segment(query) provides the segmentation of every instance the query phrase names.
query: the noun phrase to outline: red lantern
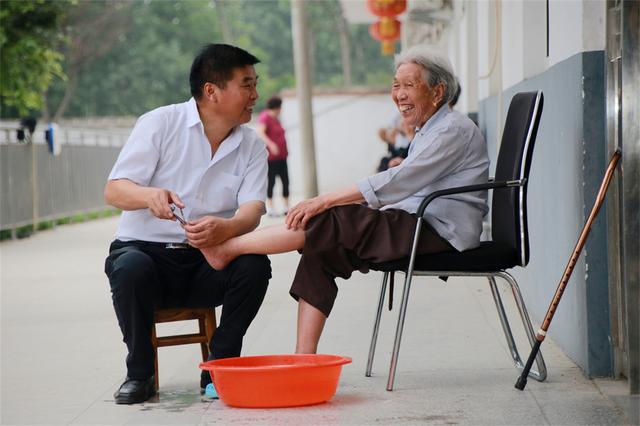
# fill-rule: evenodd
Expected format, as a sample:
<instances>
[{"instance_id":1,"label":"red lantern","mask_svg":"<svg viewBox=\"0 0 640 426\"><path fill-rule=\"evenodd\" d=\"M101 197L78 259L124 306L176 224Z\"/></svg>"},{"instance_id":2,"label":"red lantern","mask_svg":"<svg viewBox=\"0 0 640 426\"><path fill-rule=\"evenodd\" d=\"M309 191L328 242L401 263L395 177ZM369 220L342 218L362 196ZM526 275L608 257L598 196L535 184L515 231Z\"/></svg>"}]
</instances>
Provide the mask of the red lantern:
<instances>
[{"instance_id":1,"label":"red lantern","mask_svg":"<svg viewBox=\"0 0 640 426\"><path fill-rule=\"evenodd\" d=\"M407 0L367 0L367 6L370 12L374 15L381 17L392 17L401 14L406 10L407 4Z\"/></svg>"},{"instance_id":2,"label":"red lantern","mask_svg":"<svg viewBox=\"0 0 640 426\"><path fill-rule=\"evenodd\" d=\"M394 18L385 17L369 26L369 32L372 38L381 42L382 42L382 53L385 55L393 54L395 50L395 44L394 42L400 38L401 28L401 22Z\"/></svg>"},{"instance_id":3,"label":"red lantern","mask_svg":"<svg viewBox=\"0 0 640 426\"><path fill-rule=\"evenodd\" d=\"M371 13L381 18L380 21L370 25L369 30L371 37L382 42L382 53L386 55L394 54L395 49L394 41L398 39L400 35L400 22L394 17L404 12L407 7L407 0L367 0L367 7Z\"/></svg>"}]
</instances>

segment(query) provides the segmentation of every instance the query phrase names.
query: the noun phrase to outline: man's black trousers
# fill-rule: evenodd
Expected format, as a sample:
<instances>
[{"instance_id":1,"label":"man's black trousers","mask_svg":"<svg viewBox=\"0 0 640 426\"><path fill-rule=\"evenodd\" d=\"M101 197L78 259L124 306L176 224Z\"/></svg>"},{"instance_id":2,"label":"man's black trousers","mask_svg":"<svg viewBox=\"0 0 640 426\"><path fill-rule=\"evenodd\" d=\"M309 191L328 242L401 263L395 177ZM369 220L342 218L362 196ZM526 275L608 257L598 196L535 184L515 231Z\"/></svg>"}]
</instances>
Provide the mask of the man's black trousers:
<instances>
[{"instance_id":1,"label":"man's black trousers","mask_svg":"<svg viewBox=\"0 0 640 426\"><path fill-rule=\"evenodd\" d=\"M128 351L126 362L128 378L143 380L154 374L154 353L151 341L154 308L188 307L193 308L212 308L223 305L219 324L210 343L210 359L216 359L239 356L241 352L243 336L257 313L264 297L271 274L270 262L265 255L245 255L237 258L221 271L214 270L206 261L200 251L194 248L180 249L165 249L165 244L137 241L124 242L117 240L110 245L110 253L105 262L105 272L109 278L114 308Z\"/></svg>"}]
</instances>

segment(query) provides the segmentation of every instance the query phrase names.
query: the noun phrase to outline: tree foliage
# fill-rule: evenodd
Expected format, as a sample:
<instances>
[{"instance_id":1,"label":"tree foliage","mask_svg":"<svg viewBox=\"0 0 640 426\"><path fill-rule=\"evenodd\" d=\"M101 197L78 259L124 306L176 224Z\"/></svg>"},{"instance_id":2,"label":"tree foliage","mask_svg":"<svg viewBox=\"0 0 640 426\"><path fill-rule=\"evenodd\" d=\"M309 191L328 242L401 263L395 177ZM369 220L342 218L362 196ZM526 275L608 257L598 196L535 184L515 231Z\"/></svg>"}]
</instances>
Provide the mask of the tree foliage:
<instances>
[{"instance_id":1,"label":"tree foliage","mask_svg":"<svg viewBox=\"0 0 640 426\"><path fill-rule=\"evenodd\" d=\"M60 25L70 4L68 1L24 0L7 0L0 3L0 95L3 105L15 108L21 114L25 114L30 110L40 109L42 105L42 95L50 85L54 76L63 79L64 75L61 64L63 56L53 47L65 38Z\"/></svg>"},{"instance_id":2,"label":"tree foliage","mask_svg":"<svg viewBox=\"0 0 640 426\"><path fill-rule=\"evenodd\" d=\"M188 73L191 62L198 49L203 45L220 39L215 13L208 1L137 1L131 3L126 12L129 20L126 31L121 32L108 53L86 64L79 73L76 94L69 102L65 116L102 116L137 115L161 105L183 101L189 97ZM49 97L49 105L57 105L64 94L66 82L58 81L52 88ZM67 60L65 67L71 66Z\"/></svg>"},{"instance_id":3,"label":"tree foliage","mask_svg":"<svg viewBox=\"0 0 640 426\"><path fill-rule=\"evenodd\" d=\"M132 3L118 0L112 0L108 2L86 1L80 2L70 10L65 19L64 26L67 30L67 42L57 47L63 52L65 59L64 64L67 77L64 87L64 94L57 107L53 116L53 122L62 117L78 86L78 81L83 70L90 64L110 52L121 35L127 33L130 22L128 11ZM49 110L45 109L46 116Z\"/></svg>"},{"instance_id":4,"label":"tree foliage","mask_svg":"<svg viewBox=\"0 0 640 426\"><path fill-rule=\"evenodd\" d=\"M295 86L291 24L291 6L289 0L152 0L128 2L112 0L80 0L67 13L64 23L70 42L59 47L64 54L64 69L69 79L56 79L47 94L47 103L52 114L57 111L67 117L137 115L159 106L183 101L189 98L188 74L193 57L204 44L216 42L229 42L245 48L262 60L256 68L260 78L260 107L267 98L283 89ZM315 86L340 87L349 83L359 85L388 84L391 78L391 58L380 56L378 43L369 37L366 25L344 25L338 0L307 1L312 46L314 82ZM344 73L345 43L350 45L349 79Z\"/></svg>"}]
</instances>

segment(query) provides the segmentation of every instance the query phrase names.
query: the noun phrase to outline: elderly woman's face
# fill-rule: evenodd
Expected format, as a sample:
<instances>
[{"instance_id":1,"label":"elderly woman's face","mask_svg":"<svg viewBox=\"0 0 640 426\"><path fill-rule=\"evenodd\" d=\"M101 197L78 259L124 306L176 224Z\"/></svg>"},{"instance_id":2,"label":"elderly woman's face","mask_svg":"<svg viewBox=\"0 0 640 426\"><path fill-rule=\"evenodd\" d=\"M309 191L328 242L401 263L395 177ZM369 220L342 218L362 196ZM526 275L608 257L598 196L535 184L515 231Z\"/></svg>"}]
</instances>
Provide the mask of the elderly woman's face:
<instances>
[{"instance_id":1,"label":"elderly woman's face","mask_svg":"<svg viewBox=\"0 0 640 426\"><path fill-rule=\"evenodd\" d=\"M425 74L422 66L412 63L407 63L399 66L397 69L392 88L392 97L398 108L405 123L413 127L420 127L437 111L437 106L442 99L443 91L439 85L434 88L429 87L424 78Z\"/></svg>"}]
</instances>

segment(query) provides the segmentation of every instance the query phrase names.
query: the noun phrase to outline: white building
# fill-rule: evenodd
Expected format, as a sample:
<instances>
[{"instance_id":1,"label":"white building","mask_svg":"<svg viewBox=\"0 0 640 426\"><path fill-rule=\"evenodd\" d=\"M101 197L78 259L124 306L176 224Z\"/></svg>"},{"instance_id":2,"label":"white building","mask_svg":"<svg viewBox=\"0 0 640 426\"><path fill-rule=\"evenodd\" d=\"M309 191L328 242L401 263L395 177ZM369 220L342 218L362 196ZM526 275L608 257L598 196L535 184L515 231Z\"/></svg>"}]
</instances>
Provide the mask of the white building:
<instances>
[{"instance_id":1,"label":"white building","mask_svg":"<svg viewBox=\"0 0 640 426\"><path fill-rule=\"evenodd\" d=\"M608 194L607 207L596 220L551 327L550 335L589 376L628 377L631 393L639 392L640 337L639 220L640 96L640 2L629 0L503 0L481 1L451 0L409 0L407 11L401 16L403 48L418 44L429 45L448 54L460 79L462 91L458 109L476 115L481 129L487 139L494 164L503 124L511 97L517 92L543 90L545 102L532 165L529 189L529 231L531 239L531 259L528 266L513 271L521 286L534 323L541 322L592 205L610 155L619 146L623 152L622 166ZM376 18L367 11L365 1L342 0L344 10L350 22L373 22Z\"/></svg>"}]
</instances>

